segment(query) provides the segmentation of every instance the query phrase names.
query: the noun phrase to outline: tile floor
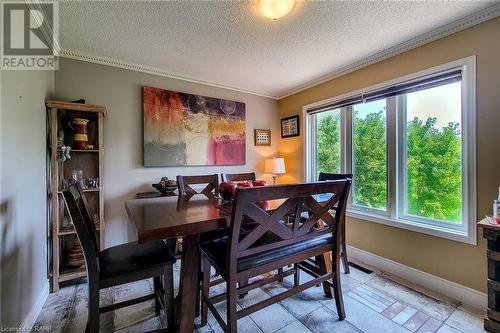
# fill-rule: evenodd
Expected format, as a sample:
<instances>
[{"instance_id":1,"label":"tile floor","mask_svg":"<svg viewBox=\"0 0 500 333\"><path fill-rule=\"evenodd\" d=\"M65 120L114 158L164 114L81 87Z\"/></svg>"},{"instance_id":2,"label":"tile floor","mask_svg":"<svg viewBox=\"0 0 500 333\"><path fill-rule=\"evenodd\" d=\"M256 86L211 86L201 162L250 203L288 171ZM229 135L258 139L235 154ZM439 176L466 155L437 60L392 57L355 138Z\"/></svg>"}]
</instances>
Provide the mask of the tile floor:
<instances>
[{"instance_id":1,"label":"tile floor","mask_svg":"<svg viewBox=\"0 0 500 333\"><path fill-rule=\"evenodd\" d=\"M257 312L238 321L238 331L242 333L265 332L293 333L346 332L401 332L436 333L459 332L465 333L484 332L481 311L475 310L434 293L423 294L402 284L395 282L383 273L375 273L367 274L355 268L351 268L351 274L342 274L342 285L347 318L343 321L338 320L334 300L325 298L322 287L312 288ZM50 295L35 325L42 326L51 326L53 332L84 332L86 321L86 283L63 287L59 292ZM167 323L163 316L155 317L153 305L151 301L101 315L101 332L144 332L160 328ZM107 304L138 296L152 291L152 281L144 281L101 291L101 304ZM286 286L291 286L293 277L289 276L283 283L276 283L251 291L245 298L238 301L238 307L245 307L284 290ZM209 314L208 326L197 328L199 333L223 332L213 316ZM224 286L220 285L210 289L212 293L224 292ZM218 303L217 308L224 314L225 303ZM177 284L179 269L178 264L174 269ZM302 274L301 282L311 278L306 274Z\"/></svg>"}]
</instances>

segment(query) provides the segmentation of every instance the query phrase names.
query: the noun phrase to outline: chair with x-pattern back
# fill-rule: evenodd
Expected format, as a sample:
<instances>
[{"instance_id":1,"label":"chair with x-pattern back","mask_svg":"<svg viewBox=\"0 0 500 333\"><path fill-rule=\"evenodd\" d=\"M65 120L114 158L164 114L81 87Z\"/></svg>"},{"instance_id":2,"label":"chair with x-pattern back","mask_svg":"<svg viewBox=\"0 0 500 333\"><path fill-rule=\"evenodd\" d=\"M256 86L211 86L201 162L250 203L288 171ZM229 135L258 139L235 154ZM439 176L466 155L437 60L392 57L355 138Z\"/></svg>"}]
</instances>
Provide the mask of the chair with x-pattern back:
<instances>
[{"instance_id":1,"label":"chair with x-pattern back","mask_svg":"<svg viewBox=\"0 0 500 333\"><path fill-rule=\"evenodd\" d=\"M208 197L219 196L219 190L218 177L217 173L212 175L204 175L186 176L178 175L177 178L178 189L179 195L184 196L190 196L198 194L203 194ZM201 191L197 191L190 186L193 185L202 185L207 184Z\"/></svg>"},{"instance_id":2,"label":"chair with x-pattern back","mask_svg":"<svg viewBox=\"0 0 500 333\"><path fill-rule=\"evenodd\" d=\"M203 257L202 325L207 324L207 310L210 309L217 321L225 332L236 332L238 319L318 284L322 284L328 297L332 288L340 321L346 317L342 297L340 275L340 245L343 217L351 182L350 178L336 181L264 187L238 188L234 199L229 236L201 244ZM238 281L253 278L291 264L298 265L299 269L312 276L312 280L294 286L288 290L240 310L237 309L237 296L296 273L296 269L290 269L278 274L261 276L248 285L238 286ZM209 277L210 267L214 267L227 284L226 292L215 296L209 296L210 281ZM227 317L226 323L214 305L226 299ZM306 259L314 256L319 266L319 270L312 269L303 264ZM248 219L255 221L255 227L251 230L242 230L241 225ZM300 219L304 211L310 212L306 220ZM291 216L292 221L288 225L283 222ZM318 198L324 194L329 198L323 201ZM333 256L325 255L332 252Z\"/></svg>"}]
</instances>

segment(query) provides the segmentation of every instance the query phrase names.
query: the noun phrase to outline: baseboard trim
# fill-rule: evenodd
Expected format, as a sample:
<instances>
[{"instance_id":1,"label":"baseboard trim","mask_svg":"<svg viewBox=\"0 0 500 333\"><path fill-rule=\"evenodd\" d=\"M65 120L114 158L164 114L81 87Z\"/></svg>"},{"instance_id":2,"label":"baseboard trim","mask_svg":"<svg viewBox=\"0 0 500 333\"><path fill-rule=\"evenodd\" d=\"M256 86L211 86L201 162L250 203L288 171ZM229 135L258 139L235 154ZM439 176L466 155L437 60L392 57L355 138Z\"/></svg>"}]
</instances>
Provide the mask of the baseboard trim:
<instances>
[{"instance_id":1,"label":"baseboard trim","mask_svg":"<svg viewBox=\"0 0 500 333\"><path fill-rule=\"evenodd\" d=\"M391 260L352 246L347 245L349 260L353 259L367 264L381 271L419 285L465 304L469 305L477 309L486 310L487 306L487 294L445 279Z\"/></svg>"},{"instance_id":2,"label":"baseboard trim","mask_svg":"<svg viewBox=\"0 0 500 333\"><path fill-rule=\"evenodd\" d=\"M22 322L20 327L26 330L26 332L31 332L34 325L46 301L48 297L50 288L48 280L44 285L44 286L39 295L36 301L33 305L31 309Z\"/></svg>"}]
</instances>

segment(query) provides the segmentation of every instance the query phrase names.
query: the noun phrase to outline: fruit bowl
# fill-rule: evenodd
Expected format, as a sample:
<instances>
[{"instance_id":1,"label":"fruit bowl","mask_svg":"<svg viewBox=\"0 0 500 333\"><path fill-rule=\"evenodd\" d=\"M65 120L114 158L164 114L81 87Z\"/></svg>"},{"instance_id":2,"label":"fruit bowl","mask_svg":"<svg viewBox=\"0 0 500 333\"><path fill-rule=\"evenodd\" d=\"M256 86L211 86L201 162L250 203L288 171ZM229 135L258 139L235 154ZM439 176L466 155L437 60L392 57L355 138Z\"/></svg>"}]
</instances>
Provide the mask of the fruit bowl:
<instances>
[{"instance_id":1,"label":"fruit bowl","mask_svg":"<svg viewBox=\"0 0 500 333\"><path fill-rule=\"evenodd\" d=\"M170 180L166 177L162 177L159 183L153 184L151 185L161 193L167 195L172 194L177 188L177 182L174 180Z\"/></svg>"},{"instance_id":2,"label":"fruit bowl","mask_svg":"<svg viewBox=\"0 0 500 333\"><path fill-rule=\"evenodd\" d=\"M153 184L151 185L161 193L164 194L172 194L177 188L177 186L172 186L164 185L166 186L156 183L158 184Z\"/></svg>"}]
</instances>

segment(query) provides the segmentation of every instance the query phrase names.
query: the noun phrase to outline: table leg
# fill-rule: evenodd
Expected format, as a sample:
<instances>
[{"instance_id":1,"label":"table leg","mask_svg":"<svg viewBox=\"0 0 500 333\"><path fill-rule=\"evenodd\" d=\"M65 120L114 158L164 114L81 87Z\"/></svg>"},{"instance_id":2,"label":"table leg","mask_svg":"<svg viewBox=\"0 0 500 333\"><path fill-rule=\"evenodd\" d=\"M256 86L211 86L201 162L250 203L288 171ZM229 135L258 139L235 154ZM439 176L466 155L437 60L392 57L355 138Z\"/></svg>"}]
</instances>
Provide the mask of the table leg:
<instances>
[{"instance_id":1,"label":"table leg","mask_svg":"<svg viewBox=\"0 0 500 333\"><path fill-rule=\"evenodd\" d=\"M181 271L179 291L179 300L176 313L176 320L178 323L179 332L184 333L193 332L196 307L196 293L199 289L197 287L199 283L198 268L200 237L199 233L194 235L190 235L183 238L183 249L181 263Z\"/></svg>"}]
</instances>

